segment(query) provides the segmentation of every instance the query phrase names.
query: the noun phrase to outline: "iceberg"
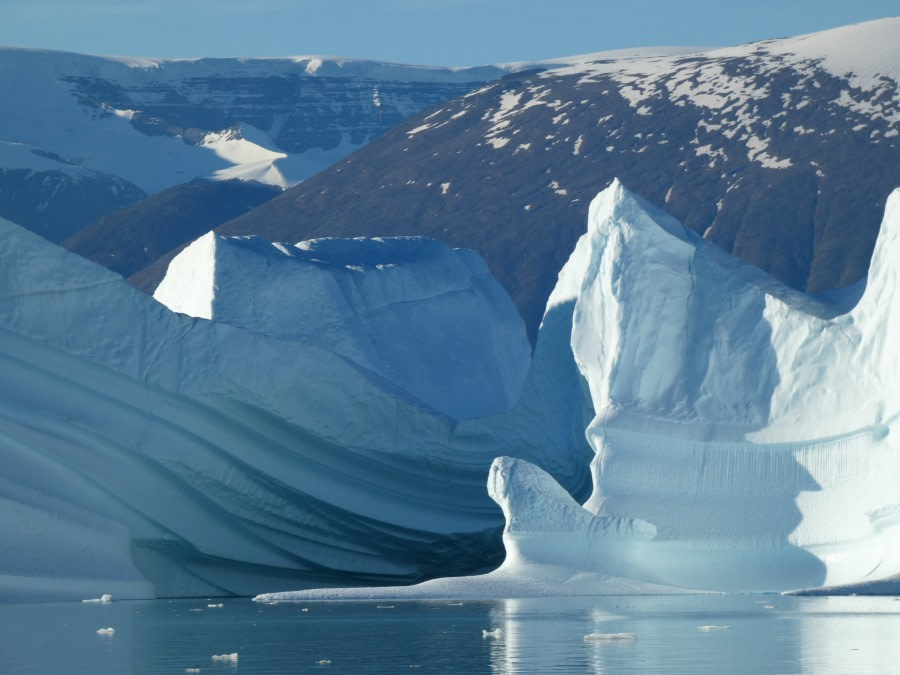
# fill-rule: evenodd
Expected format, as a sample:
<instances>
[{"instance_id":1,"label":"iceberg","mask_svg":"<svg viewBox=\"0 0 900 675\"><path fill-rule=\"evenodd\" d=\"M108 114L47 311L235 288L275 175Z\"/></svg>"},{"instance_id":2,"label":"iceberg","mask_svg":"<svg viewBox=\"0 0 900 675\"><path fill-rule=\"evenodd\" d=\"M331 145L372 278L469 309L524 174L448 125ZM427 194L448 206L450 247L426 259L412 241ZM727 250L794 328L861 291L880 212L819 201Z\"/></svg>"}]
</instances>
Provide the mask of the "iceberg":
<instances>
[{"instance_id":1,"label":"iceberg","mask_svg":"<svg viewBox=\"0 0 900 675\"><path fill-rule=\"evenodd\" d=\"M524 328L508 298L474 255L420 240L360 242L327 241L280 249L256 240L221 241L207 236L187 256L214 247L204 279L217 294L211 319L184 316L129 286L121 277L66 251L7 221L0 220L0 475L1 601L77 600L109 594L116 598L247 596L274 590L346 585L400 583L488 569L501 559L502 517L482 489L493 457L507 453L545 466L568 490L586 497L590 482L583 430L588 409L571 353L562 372L549 361L529 360ZM440 355L442 333L459 340L457 352ZM191 288L175 267L169 290ZM431 389L418 373L430 367ZM241 268L257 255L259 265Z\"/></svg>"},{"instance_id":2,"label":"iceberg","mask_svg":"<svg viewBox=\"0 0 900 675\"><path fill-rule=\"evenodd\" d=\"M273 337L328 349L394 389L405 392L433 410L456 420L503 412L514 404L528 371L531 349L526 338L522 319L478 255L470 250L452 249L434 240L415 237L310 240L291 246L270 243L258 237L220 237L211 232L190 245L171 264L154 297L174 311L239 327Z\"/></svg>"},{"instance_id":3,"label":"iceberg","mask_svg":"<svg viewBox=\"0 0 900 675\"><path fill-rule=\"evenodd\" d=\"M823 298L795 292L681 227L676 220L630 193L617 180L591 203L588 227L562 271L549 305L570 313L571 353L588 388L595 415L585 431L595 455L591 463L593 493L582 505L534 462L508 457L495 458L488 477L488 492L504 511L505 562L487 575L435 580L407 588L315 590L259 596L262 602L324 598L561 595L633 592L789 591L795 589L897 588L900 569L900 456L893 441L900 405L893 380L900 356L897 312L892 312L900 271L893 263L900 235L900 188L890 196L866 283Z\"/></svg>"}]
</instances>

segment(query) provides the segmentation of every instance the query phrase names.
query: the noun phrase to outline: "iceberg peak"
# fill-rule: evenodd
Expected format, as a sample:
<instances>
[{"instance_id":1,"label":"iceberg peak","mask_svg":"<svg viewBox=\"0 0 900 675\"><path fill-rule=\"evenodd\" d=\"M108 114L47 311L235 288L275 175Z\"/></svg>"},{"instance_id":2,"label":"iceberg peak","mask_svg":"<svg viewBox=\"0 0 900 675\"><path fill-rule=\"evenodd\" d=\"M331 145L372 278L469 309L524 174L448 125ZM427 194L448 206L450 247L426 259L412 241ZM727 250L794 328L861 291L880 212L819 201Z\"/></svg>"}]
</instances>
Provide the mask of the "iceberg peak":
<instances>
[{"instance_id":1,"label":"iceberg peak","mask_svg":"<svg viewBox=\"0 0 900 675\"><path fill-rule=\"evenodd\" d=\"M617 180L592 202L587 230L559 277L575 300L571 344L580 371L588 384L596 414L586 433L594 451L594 492L584 508L602 518L643 520L657 531L644 559L636 558L632 574L645 581L689 588L761 590L848 583L899 571L900 524L896 484L900 469L890 430L900 416L900 400L887 377L897 369L896 331L886 307L897 292L896 253L900 215L900 191L889 198L867 292L857 306L843 313L789 289L684 230L672 218L627 191Z\"/></svg>"}]
</instances>

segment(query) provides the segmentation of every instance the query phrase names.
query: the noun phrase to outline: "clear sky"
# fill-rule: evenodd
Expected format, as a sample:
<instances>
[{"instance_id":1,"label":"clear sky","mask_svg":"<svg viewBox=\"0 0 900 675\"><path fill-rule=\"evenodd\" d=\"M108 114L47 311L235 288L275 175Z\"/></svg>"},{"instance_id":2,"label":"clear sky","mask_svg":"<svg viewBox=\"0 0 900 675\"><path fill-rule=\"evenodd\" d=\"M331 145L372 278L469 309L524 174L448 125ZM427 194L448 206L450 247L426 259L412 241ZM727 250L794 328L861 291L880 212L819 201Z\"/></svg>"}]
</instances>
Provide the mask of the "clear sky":
<instances>
[{"instance_id":1,"label":"clear sky","mask_svg":"<svg viewBox=\"0 0 900 675\"><path fill-rule=\"evenodd\" d=\"M0 0L0 45L54 49L93 54L161 57L331 55L433 65L470 65L547 58L629 47L675 45L708 46L727 45L817 31L841 25L900 14L900 0Z\"/></svg>"}]
</instances>

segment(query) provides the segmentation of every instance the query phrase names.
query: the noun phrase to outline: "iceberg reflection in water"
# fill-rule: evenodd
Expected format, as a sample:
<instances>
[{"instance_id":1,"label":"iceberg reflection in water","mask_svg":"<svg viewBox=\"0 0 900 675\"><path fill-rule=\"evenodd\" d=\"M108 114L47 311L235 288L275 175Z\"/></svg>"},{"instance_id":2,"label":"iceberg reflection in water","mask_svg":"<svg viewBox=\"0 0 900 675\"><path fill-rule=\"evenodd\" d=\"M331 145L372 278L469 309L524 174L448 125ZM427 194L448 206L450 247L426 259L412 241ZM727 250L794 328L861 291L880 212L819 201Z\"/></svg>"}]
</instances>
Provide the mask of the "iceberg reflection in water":
<instances>
[{"instance_id":1,"label":"iceberg reflection in water","mask_svg":"<svg viewBox=\"0 0 900 675\"><path fill-rule=\"evenodd\" d=\"M32 673L177 672L245 671L259 674L314 671L327 666L329 673L425 671L480 673L666 673L878 673L891 672L900 660L900 646L894 638L900 631L900 602L890 597L785 597L773 595L719 595L711 596L633 596L465 601L397 601L389 608L373 602L313 602L306 604L259 605L246 600L230 600L212 611L198 600L113 602L102 606L73 603L0 605L0 672ZM589 635L633 635L633 639L584 639ZM96 635L97 627L114 626L114 638ZM220 654L240 655L227 663L211 659ZM498 638L484 639L482 631L502 629ZM699 627L729 625L729 630L703 631Z\"/></svg>"}]
</instances>

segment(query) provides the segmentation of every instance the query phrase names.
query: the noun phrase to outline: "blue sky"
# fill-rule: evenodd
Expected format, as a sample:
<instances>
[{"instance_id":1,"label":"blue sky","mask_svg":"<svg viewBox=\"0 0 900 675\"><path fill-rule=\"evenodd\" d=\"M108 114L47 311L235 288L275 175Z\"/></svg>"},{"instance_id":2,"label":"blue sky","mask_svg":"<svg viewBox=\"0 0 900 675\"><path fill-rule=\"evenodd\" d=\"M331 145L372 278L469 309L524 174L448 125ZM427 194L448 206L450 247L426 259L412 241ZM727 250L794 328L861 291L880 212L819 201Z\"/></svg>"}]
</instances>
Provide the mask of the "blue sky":
<instances>
[{"instance_id":1,"label":"blue sky","mask_svg":"<svg viewBox=\"0 0 900 675\"><path fill-rule=\"evenodd\" d=\"M227 56L279 56L309 54L339 55L419 64L468 65L545 58L628 47L671 45L716 46L817 31L840 25L900 14L900 0L569 0L0 0L0 45L55 49L85 53L166 57Z\"/></svg>"}]
</instances>

